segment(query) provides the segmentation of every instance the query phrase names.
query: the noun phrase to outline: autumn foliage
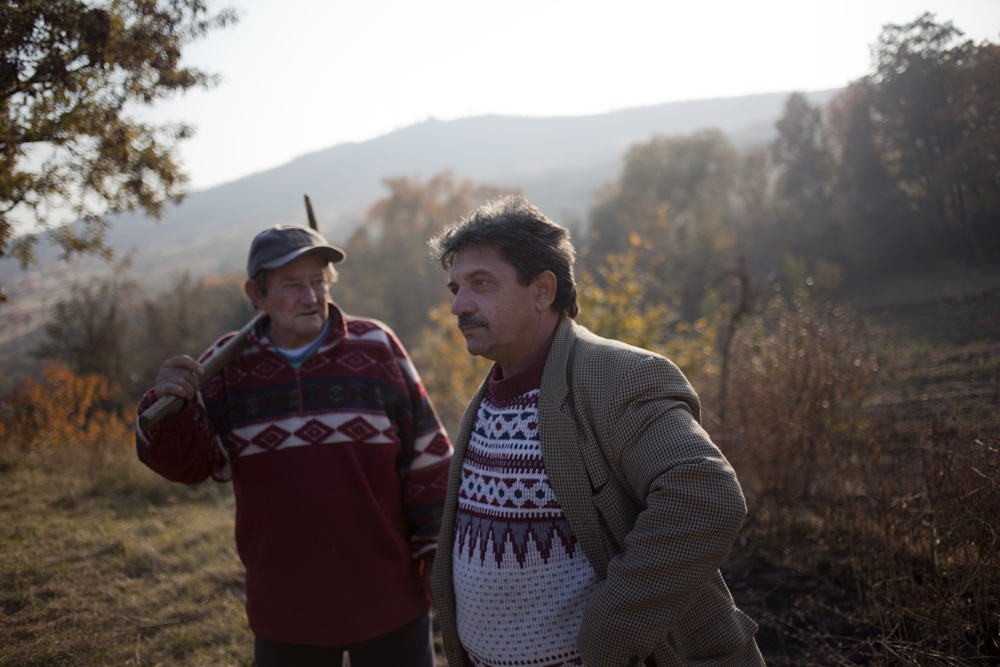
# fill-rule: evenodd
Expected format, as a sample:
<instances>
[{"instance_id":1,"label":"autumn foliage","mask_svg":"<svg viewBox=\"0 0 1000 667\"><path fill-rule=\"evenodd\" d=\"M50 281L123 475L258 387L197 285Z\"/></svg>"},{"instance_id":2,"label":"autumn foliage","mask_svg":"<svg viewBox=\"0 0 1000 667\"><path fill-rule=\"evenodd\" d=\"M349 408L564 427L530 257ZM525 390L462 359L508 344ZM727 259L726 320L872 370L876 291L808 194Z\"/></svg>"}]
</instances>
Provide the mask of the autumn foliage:
<instances>
[{"instance_id":1,"label":"autumn foliage","mask_svg":"<svg viewBox=\"0 0 1000 667\"><path fill-rule=\"evenodd\" d=\"M23 387L16 389L5 399L7 416L0 424L0 436L9 448L15 449L24 454L37 454L70 448L91 451L118 448L127 440L131 432L130 426L121 416L105 407L114 397L116 390L105 378L97 375L78 376L72 373L65 363L53 363L43 371L41 380L26 378Z\"/></svg>"}]
</instances>

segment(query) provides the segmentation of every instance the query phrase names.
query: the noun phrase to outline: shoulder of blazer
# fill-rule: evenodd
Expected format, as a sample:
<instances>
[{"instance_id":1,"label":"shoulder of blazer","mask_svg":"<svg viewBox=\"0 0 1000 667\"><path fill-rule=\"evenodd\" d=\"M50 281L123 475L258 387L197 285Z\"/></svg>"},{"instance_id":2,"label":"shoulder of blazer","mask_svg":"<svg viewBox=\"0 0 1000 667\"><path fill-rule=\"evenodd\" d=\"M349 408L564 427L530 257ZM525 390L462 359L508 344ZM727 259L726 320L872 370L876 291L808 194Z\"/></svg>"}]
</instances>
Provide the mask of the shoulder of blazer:
<instances>
[{"instance_id":1,"label":"shoulder of blazer","mask_svg":"<svg viewBox=\"0 0 1000 667\"><path fill-rule=\"evenodd\" d=\"M604 358L630 359L638 361L642 358L656 358L667 360L658 353L597 335L567 317L563 317L557 327L546 364L545 376L560 374L563 381L552 388L557 390L561 397L568 388L566 385L567 373L572 371L573 361L580 360L587 362Z\"/></svg>"},{"instance_id":2,"label":"shoulder of blazer","mask_svg":"<svg viewBox=\"0 0 1000 667\"><path fill-rule=\"evenodd\" d=\"M560 406L575 387L599 376L603 378L610 368L619 373L646 363L653 363L647 368L655 368L663 372L656 375L671 385L676 393L675 397L687 403L696 420L700 422L700 402L694 390L685 376L675 364L658 353L597 335L564 316L560 321L553 339L542 380L541 400L554 407Z\"/></svg>"}]
</instances>

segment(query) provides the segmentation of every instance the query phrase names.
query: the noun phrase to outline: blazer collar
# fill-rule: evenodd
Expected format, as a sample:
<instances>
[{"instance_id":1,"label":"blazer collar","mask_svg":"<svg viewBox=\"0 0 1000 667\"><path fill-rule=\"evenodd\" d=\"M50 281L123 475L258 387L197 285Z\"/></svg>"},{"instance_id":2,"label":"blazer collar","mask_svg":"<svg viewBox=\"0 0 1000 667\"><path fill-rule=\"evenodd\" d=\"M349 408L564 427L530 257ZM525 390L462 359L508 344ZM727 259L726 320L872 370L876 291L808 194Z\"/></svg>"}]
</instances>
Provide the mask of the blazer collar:
<instances>
[{"instance_id":1,"label":"blazer collar","mask_svg":"<svg viewBox=\"0 0 1000 667\"><path fill-rule=\"evenodd\" d=\"M566 372L570 354L576 335L574 322L564 315L560 318L547 357L541 385L541 396L545 397L547 402L554 406L558 406L562 404L568 392Z\"/></svg>"}]
</instances>

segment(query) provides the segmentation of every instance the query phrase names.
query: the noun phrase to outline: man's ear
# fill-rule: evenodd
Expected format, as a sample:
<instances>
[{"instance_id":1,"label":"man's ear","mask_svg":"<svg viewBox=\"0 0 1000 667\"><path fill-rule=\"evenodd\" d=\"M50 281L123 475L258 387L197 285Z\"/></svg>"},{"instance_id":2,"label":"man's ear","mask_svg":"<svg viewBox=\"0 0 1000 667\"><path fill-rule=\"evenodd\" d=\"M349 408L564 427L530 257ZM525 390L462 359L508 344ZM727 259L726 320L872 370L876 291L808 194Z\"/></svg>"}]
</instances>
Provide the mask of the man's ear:
<instances>
[{"instance_id":1,"label":"man's ear","mask_svg":"<svg viewBox=\"0 0 1000 667\"><path fill-rule=\"evenodd\" d=\"M534 296L536 311L543 312L550 308L555 299L558 282L554 272L546 270L537 276L532 283L534 290Z\"/></svg>"},{"instance_id":2,"label":"man's ear","mask_svg":"<svg viewBox=\"0 0 1000 667\"><path fill-rule=\"evenodd\" d=\"M266 312L264 296L261 292L260 288L254 280L247 280L245 284L245 292L257 309L263 312Z\"/></svg>"}]
</instances>

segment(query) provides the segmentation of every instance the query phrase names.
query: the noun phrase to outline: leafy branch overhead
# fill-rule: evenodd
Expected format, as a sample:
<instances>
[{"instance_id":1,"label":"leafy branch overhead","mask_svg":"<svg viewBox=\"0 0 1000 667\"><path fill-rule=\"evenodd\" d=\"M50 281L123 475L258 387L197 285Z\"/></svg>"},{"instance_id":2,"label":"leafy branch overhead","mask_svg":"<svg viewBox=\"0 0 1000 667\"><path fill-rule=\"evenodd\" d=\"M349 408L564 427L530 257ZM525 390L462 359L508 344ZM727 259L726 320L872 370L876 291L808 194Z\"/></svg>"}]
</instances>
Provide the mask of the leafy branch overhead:
<instances>
[{"instance_id":1,"label":"leafy branch overhead","mask_svg":"<svg viewBox=\"0 0 1000 667\"><path fill-rule=\"evenodd\" d=\"M203 0L113 0L100 4L78 0L3 0L0 4L0 257L15 257L25 266L31 263L38 233L14 237L13 221L34 222L62 248L65 257L75 252L111 253L104 240L108 225L102 215L137 209L158 218L166 201L179 201L186 177L179 169L174 152L176 142L191 135L192 127L182 124L155 126L135 120L135 110L195 87L207 88L218 81L214 75L181 64L182 48L212 30L236 23L236 13L229 8L213 15ZM71 226L59 224L80 219L86 224Z\"/></svg>"}]
</instances>

